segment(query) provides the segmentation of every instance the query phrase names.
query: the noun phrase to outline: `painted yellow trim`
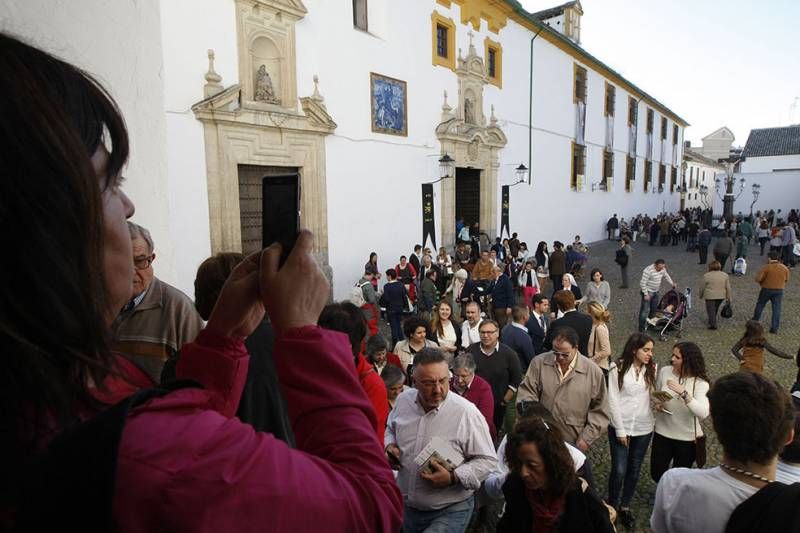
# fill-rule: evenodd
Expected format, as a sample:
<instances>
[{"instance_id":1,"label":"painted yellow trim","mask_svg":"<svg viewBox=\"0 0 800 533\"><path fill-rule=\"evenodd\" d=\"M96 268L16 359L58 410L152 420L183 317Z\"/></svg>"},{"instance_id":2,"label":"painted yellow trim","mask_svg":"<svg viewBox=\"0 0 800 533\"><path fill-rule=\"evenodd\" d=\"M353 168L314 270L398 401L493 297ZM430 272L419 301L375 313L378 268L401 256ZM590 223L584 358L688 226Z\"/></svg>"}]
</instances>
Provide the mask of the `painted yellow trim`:
<instances>
[{"instance_id":1,"label":"painted yellow trim","mask_svg":"<svg viewBox=\"0 0 800 533\"><path fill-rule=\"evenodd\" d=\"M492 40L487 36L484 41L484 62L486 66L487 77L488 77L490 83L502 89L502 62L503 52L501 43ZM488 63L490 49L495 51L495 76L493 77L489 76L489 61Z\"/></svg>"},{"instance_id":2,"label":"painted yellow trim","mask_svg":"<svg viewBox=\"0 0 800 533\"><path fill-rule=\"evenodd\" d=\"M461 23L465 25L471 24L476 31L480 31L481 23L481 19L485 20L488 28L492 33L499 34L500 30L506 26L508 18L507 12L508 6L501 0L437 0L437 3L445 7L450 8L453 3L457 4L460 8L461 16Z\"/></svg>"},{"instance_id":3,"label":"painted yellow trim","mask_svg":"<svg viewBox=\"0 0 800 533\"><path fill-rule=\"evenodd\" d=\"M435 66L441 66L449 69L455 71L455 39L456 27L455 22L451 19L443 16L435 10L431 13L432 43L432 64ZM442 26L447 28L447 49L448 57L444 58L437 53L437 26Z\"/></svg>"}]
</instances>

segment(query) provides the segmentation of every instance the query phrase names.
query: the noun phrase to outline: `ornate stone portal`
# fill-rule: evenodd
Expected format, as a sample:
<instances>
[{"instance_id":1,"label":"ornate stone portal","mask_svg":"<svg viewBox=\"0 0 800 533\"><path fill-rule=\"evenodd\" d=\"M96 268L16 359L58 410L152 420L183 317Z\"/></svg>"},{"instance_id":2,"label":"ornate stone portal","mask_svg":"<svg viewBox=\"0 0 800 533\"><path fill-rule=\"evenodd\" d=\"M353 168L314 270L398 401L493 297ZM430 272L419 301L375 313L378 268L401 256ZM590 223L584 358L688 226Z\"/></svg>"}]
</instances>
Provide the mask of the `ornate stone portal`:
<instances>
[{"instance_id":1,"label":"ornate stone portal","mask_svg":"<svg viewBox=\"0 0 800 533\"><path fill-rule=\"evenodd\" d=\"M206 75L205 98L191 108L204 127L212 254L223 251L240 251L242 246L239 193L239 165L252 165L300 169L300 211L301 225L315 233L314 248L323 264L328 264L327 209L324 138L338 127L328 113L318 89L318 78L314 76L314 88L311 96L299 98L301 113L297 104L294 25L307 11L300 0L236 0L240 83L224 89L218 74L213 70L213 51L209 51L209 71Z\"/></svg>"},{"instance_id":2,"label":"ornate stone portal","mask_svg":"<svg viewBox=\"0 0 800 533\"><path fill-rule=\"evenodd\" d=\"M497 182L499 163L499 152L507 143L507 138L498 126L493 107L488 123L483 110L483 88L489 82L483 59L477 56L470 31L470 42L467 56L463 59L460 49L456 71L459 90L457 107L454 112L447 102L447 93L444 94L441 122L435 130L441 145L441 152L450 154L457 167L475 168L481 170L479 227L493 240L497 233ZM449 246L455 242L455 178L441 181L440 210L442 221L442 245Z\"/></svg>"}]
</instances>

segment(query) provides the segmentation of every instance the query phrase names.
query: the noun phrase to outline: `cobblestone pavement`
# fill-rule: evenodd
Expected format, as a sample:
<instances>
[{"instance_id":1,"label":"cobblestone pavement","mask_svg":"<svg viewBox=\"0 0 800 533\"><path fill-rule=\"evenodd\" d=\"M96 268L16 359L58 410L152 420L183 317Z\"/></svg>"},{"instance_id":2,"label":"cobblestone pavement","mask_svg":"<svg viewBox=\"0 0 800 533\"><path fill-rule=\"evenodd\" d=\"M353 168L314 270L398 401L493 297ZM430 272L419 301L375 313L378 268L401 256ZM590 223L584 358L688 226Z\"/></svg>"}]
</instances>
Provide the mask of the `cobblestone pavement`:
<instances>
[{"instance_id":1,"label":"cobblestone pavement","mask_svg":"<svg viewBox=\"0 0 800 533\"><path fill-rule=\"evenodd\" d=\"M730 354L730 348L742 335L745 323L752 315L760 287L754 280L755 273L766 261L766 256L760 258L758 245L751 245L748 251L748 270L746 276L731 276L733 317L729 319L719 318L719 330L707 330L704 302L696 297L702 276L707 270L706 265L698 265L698 254L686 252L684 243L674 246L648 246L646 241L633 242L634 252L629 268L630 289L618 289L621 282L619 266L613 261L617 242L605 241L592 244L585 278L593 267L600 268L611 285L612 297L610 310L613 315L611 326L611 345L615 355L621 350L628 335L636 330L640 300L638 286L642 269L659 257L666 260L668 272L682 292L687 286L692 289L692 308L688 317L683 323L682 340L693 341L703 349L709 375L712 380L738 369L738 363ZM794 355L800 345L800 292L798 280L799 271L795 268L784 296L780 330L777 335L767 334L770 343ZM644 463L632 508L637 518L638 531L646 531L656 487L649 476L649 452ZM789 388L798 373L794 361L781 359L767 353L764 373ZM591 446L590 456L596 466L598 490L602 496L607 494L607 474L610 464L607 437ZM702 425L707 436L708 466L716 466L720 460L721 449L710 426L710 420L706 420ZM656 340L654 355L659 366L670 363L671 349L676 340L673 333L667 341ZM765 311L762 317L768 331L771 311Z\"/></svg>"}]
</instances>

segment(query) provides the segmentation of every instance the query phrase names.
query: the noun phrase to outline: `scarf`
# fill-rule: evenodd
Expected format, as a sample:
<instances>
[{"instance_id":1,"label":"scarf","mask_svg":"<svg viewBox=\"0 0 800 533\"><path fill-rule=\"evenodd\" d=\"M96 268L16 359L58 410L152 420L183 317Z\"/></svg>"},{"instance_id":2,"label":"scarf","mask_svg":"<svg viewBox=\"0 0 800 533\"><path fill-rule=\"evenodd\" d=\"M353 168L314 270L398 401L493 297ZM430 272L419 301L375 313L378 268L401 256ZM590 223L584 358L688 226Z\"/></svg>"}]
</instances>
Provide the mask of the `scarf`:
<instances>
[{"instance_id":1,"label":"scarf","mask_svg":"<svg viewBox=\"0 0 800 533\"><path fill-rule=\"evenodd\" d=\"M532 526L532 531L538 533L555 533L558 521L563 511L565 500L564 496L554 499L549 497L542 491L533 491L526 488L525 491L528 502L531 506L533 515Z\"/></svg>"}]
</instances>

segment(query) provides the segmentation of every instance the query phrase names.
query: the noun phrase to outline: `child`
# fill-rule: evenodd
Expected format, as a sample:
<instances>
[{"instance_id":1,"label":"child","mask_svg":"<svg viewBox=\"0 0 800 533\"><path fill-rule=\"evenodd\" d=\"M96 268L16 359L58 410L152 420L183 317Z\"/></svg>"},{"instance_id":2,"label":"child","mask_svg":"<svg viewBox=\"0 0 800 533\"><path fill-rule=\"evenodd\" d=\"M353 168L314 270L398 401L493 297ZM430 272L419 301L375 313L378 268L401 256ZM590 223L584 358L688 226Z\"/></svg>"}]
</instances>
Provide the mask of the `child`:
<instances>
[{"instance_id":1,"label":"child","mask_svg":"<svg viewBox=\"0 0 800 533\"><path fill-rule=\"evenodd\" d=\"M746 329L743 337L732 347L731 351L734 357L739 360L741 365L740 370L746 370L758 373L763 373L764 359L764 350L766 349L774 355L786 359L792 359L792 356L785 353L771 346L765 338L763 326L759 321L753 320L749 320L746 324Z\"/></svg>"}]
</instances>

